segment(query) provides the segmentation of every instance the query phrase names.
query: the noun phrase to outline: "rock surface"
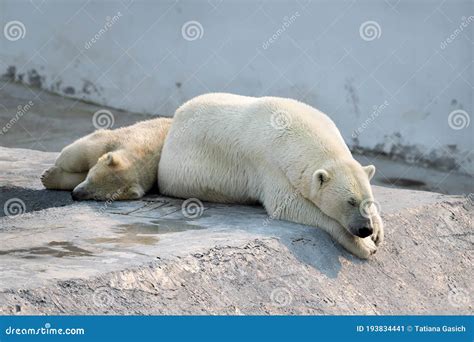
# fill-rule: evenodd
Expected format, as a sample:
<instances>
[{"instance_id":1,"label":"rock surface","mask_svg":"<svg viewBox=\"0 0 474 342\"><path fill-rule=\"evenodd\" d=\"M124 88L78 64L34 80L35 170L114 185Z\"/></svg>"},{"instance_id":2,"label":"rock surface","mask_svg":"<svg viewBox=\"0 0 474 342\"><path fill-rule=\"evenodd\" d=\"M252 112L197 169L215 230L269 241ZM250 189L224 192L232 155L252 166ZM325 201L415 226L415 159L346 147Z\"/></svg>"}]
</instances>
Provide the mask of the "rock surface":
<instances>
[{"instance_id":1,"label":"rock surface","mask_svg":"<svg viewBox=\"0 0 474 342\"><path fill-rule=\"evenodd\" d=\"M57 154L20 149L0 148L0 232L0 314L472 314L473 244L472 218L473 206L469 199L458 196L447 196L435 193L373 187L386 227L386 241L370 261L362 261L346 252L319 229L287 222L269 220L262 207L204 203L204 208L182 207L183 200L150 195L140 201L118 202L73 202L67 192L44 190L39 181L40 172L51 164Z\"/></svg>"}]
</instances>

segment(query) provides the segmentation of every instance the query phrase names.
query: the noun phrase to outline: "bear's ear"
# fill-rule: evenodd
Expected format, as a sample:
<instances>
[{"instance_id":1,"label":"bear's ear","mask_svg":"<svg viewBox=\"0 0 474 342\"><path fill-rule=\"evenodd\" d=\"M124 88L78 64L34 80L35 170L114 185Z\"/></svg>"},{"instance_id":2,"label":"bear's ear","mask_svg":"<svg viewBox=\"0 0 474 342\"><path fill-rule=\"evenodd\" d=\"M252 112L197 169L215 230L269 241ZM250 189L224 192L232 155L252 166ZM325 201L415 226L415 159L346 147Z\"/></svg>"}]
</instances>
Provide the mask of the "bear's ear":
<instances>
[{"instance_id":1,"label":"bear's ear","mask_svg":"<svg viewBox=\"0 0 474 342\"><path fill-rule=\"evenodd\" d=\"M312 182L312 188L314 189L318 189L325 185L330 179L329 173L326 170L322 169L318 169L313 173Z\"/></svg>"},{"instance_id":2,"label":"bear's ear","mask_svg":"<svg viewBox=\"0 0 474 342\"><path fill-rule=\"evenodd\" d=\"M370 181L372 179L375 173L376 169L374 165L370 165L363 167L363 168L367 175Z\"/></svg>"}]
</instances>

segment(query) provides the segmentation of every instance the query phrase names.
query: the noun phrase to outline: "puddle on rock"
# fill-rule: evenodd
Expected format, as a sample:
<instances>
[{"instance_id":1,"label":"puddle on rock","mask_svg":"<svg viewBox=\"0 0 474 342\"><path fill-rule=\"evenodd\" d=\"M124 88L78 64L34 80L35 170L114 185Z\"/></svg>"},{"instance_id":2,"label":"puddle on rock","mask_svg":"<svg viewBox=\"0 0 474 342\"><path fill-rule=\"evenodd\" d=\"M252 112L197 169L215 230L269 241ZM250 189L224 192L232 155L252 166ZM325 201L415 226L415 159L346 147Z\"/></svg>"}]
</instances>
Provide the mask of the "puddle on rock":
<instances>
[{"instance_id":1,"label":"puddle on rock","mask_svg":"<svg viewBox=\"0 0 474 342\"><path fill-rule=\"evenodd\" d=\"M157 234L162 234L180 232L191 230L207 229L207 227L195 224L190 224L185 221L168 219L162 219L158 220L150 221L154 223L158 226L158 230Z\"/></svg>"},{"instance_id":2,"label":"puddle on rock","mask_svg":"<svg viewBox=\"0 0 474 342\"><path fill-rule=\"evenodd\" d=\"M158 237L152 236L158 234L152 230L152 226L156 231L156 226L152 224L136 223L134 224L122 224L118 226L118 236L110 237L100 237L87 240L93 243L102 243L123 244L127 245L134 244L151 245L159 241Z\"/></svg>"},{"instance_id":3,"label":"puddle on rock","mask_svg":"<svg viewBox=\"0 0 474 342\"><path fill-rule=\"evenodd\" d=\"M80 248L76 246L70 242L64 241L52 241L47 244L48 245L29 248L20 249L0 250L0 255L15 255L25 259L32 259L37 258L41 256L50 256L59 258L66 257L87 256L91 256L94 254L87 250Z\"/></svg>"},{"instance_id":4,"label":"puddle on rock","mask_svg":"<svg viewBox=\"0 0 474 342\"><path fill-rule=\"evenodd\" d=\"M118 230L118 235L113 237L100 237L87 240L93 243L102 243L123 244L127 245L134 244L151 245L156 243L160 240L156 235L180 232L191 230L205 229L205 227L197 225L193 225L179 220L163 220L157 220L151 221L153 224L139 222L128 224L121 224L117 226L116 230Z\"/></svg>"}]
</instances>

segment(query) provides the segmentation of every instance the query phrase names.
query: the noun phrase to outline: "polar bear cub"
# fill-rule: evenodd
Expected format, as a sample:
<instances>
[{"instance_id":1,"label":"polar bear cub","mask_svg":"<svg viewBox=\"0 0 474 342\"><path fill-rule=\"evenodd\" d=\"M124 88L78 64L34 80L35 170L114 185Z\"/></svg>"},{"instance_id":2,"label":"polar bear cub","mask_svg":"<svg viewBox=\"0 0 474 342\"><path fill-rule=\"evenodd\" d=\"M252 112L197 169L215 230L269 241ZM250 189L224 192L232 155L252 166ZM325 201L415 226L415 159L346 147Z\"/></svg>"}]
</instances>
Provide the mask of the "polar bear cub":
<instances>
[{"instance_id":1,"label":"polar bear cub","mask_svg":"<svg viewBox=\"0 0 474 342\"><path fill-rule=\"evenodd\" d=\"M236 203L262 203L271 218L291 221L322 228L349 251L361 258L368 258L383 240L384 234L382 221L373 204L374 199L369 181L375 173L375 167L371 165L363 167L353 158L338 129L329 117L312 107L295 100L273 97L256 98L222 93L214 93L199 96L185 103L176 111L170 131L164 145L158 169L158 185L162 194L184 198L195 197L206 201Z\"/></svg>"},{"instance_id":2,"label":"polar bear cub","mask_svg":"<svg viewBox=\"0 0 474 342\"><path fill-rule=\"evenodd\" d=\"M130 126L112 130L99 130L77 140L63 149L57 159L54 166L44 172L40 178L46 189L73 190L72 195L75 200L123 200L140 198L156 184L157 169L163 144L171 124L171 119L165 118L158 118L140 122Z\"/></svg>"}]
</instances>

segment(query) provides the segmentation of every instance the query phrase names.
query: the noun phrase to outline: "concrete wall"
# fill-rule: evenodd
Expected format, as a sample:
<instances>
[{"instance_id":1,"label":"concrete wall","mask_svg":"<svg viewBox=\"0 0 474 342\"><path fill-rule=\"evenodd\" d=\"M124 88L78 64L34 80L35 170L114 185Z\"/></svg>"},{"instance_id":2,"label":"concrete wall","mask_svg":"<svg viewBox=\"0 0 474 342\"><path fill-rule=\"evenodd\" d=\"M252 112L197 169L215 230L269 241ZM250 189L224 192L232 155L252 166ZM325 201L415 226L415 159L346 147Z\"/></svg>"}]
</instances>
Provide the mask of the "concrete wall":
<instances>
[{"instance_id":1,"label":"concrete wall","mask_svg":"<svg viewBox=\"0 0 474 342\"><path fill-rule=\"evenodd\" d=\"M256 96L273 95L296 98L315 106L332 116L351 148L382 152L411 161L474 175L474 162L468 154L473 146L473 125L469 123L472 112L473 77L472 52L474 13L471 1L359 1L271 1L267 2L210 0L206 1L119 1L115 2L57 1L7 1L0 2L0 22L5 31L0 40L0 69L6 78L31 84L54 92L120 109L170 116L179 104L196 95L214 91L223 91Z\"/></svg>"}]
</instances>

